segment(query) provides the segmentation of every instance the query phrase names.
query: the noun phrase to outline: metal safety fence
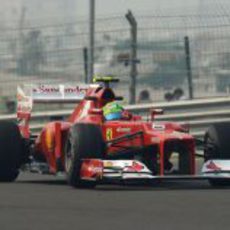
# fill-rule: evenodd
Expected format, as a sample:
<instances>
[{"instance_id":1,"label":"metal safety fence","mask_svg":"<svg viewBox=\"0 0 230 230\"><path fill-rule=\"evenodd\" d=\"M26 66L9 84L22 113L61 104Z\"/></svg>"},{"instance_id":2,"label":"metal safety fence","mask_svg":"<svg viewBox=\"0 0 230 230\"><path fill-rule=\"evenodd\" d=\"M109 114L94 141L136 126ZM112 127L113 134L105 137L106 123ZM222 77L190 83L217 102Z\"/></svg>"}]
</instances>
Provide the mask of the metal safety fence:
<instances>
[{"instance_id":1,"label":"metal safety fence","mask_svg":"<svg viewBox=\"0 0 230 230\"><path fill-rule=\"evenodd\" d=\"M142 115L144 120L150 120L150 110L154 108L159 108L163 109L164 113L163 115L158 115L154 121L154 122L158 122L162 121L167 122L171 122L172 121L184 124L188 124L191 133L198 138L203 138L205 131L211 125L215 123L226 122L230 122L230 97L224 98L202 99L197 99L190 101L180 101L168 103L169 102L157 103L152 104L152 103L137 105L127 105L125 108L131 112L137 114ZM70 115L73 110L69 109L67 110L58 110L52 111L36 112L32 113L31 128L31 132L37 132L41 130L45 123L57 117L62 118L66 118ZM16 115L0 115L0 121L12 120L16 122Z\"/></svg>"},{"instance_id":2,"label":"metal safety fence","mask_svg":"<svg viewBox=\"0 0 230 230\"><path fill-rule=\"evenodd\" d=\"M208 9L186 14L174 12L159 12L134 15L137 22L137 72L136 99L137 103L168 101L176 100L180 97L189 99L189 86L192 88L194 98L199 98L219 96L225 96L229 94L230 86L230 47L229 43L230 33L230 19L229 8L223 6L217 9ZM0 26L0 113L13 112L12 107L15 95L16 85L23 83L33 83L84 82L86 74L84 50L88 47L88 22L84 20L68 20L64 21L57 18L48 21L28 20L24 9L17 24L13 22ZM125 15L106 17L96 19L95 48L95 73L113 75L120 78L122 83L114 88L117 93L128 99L128 88L130 81L130 27ZM189 57L186 49L186 40L190 50ZM188 79L189 74L192 79L190 86Z\"/></svg>"}]
</instances>

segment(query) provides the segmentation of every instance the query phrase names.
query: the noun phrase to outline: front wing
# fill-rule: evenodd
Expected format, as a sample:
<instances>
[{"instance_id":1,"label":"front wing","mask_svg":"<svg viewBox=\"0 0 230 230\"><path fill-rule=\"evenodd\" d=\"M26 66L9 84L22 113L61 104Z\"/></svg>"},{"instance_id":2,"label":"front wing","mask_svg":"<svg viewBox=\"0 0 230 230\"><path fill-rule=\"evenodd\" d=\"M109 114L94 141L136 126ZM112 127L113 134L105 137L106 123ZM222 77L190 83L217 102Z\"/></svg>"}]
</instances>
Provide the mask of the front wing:
<instances>
[{"instance_id":1,"label":"front wing","mask_svg":"<svg viewBox=\"0 0 230 230\"><path fill-rule=\"evenodd\" d=\"M112 160L90 159L83 159L80 174L82 180L92 180L100 182L127 182L131 181L134 182L138 182L164 180L179 180L177 179L187 180L218 179L230 179L230 160L211 160L206 162L203 166L200 174L194 175L186 175L170 174L170 173L163 175L155 175L141 162L137 160Z\"/></svg>"}]
</instances>

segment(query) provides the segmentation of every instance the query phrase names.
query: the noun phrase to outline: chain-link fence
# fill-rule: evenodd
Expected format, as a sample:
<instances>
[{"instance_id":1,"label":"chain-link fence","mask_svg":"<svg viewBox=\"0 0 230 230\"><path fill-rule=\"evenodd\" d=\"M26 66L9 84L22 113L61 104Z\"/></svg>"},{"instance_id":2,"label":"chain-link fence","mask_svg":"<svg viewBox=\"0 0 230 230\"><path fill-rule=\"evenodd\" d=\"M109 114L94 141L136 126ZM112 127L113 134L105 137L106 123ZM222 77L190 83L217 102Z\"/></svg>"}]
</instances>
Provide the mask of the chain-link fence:
<instances>
[{"instance_id":1,"label":"chain-link fence","mask_svg":"<svg viewBox=\"0 0 230 230\"><path fill-rule=\"evenodd\" d=\"M189 38L192 87L194 98L219 96L228 95L230 88L230 15L226 11L210 12L204 14L174 15L160 13L153 15L135 15L138 26L138 36L137 55L138 59L137 92L137 101L157 101L172 100L173 93L177 92L184 98L189 98L188 74L189 74L185 45L185 36ZM76 21L66 22L55 20L43 23L23 21L23 17L17 25L7 26L1 26L0 41L0 81L1 111L6 111L9 103L15 96L16 86L21 83L83 82L85 78L84 48L88 46L88 21ZM124 15L112 17L96 19L95 50L95 73L110 74L120 78L122 83L114 87L117 93L128 98L128 87L130 80L130 26Z\"/></svg>"}]
</instances>

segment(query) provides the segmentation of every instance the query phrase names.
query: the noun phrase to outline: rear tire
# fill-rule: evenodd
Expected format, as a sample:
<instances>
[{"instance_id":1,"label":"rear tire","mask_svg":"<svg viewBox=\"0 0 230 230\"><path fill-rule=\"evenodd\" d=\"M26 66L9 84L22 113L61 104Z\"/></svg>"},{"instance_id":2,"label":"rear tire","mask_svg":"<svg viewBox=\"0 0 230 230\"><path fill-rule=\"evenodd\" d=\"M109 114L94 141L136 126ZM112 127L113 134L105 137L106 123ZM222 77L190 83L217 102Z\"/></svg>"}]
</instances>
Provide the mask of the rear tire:
<instances>
[{"instance_id":1,"label":"rear tire","mask_svg":"<svg viewBox=\"0 0 230 230\"><path fill-rule=\"evenodd\" d=\"M92 124L76 124L71 127L66 144L65 149L65 167L67 175L67 179L69 184L74 187L83 188L92 188L96 185L96 181L91 181L81 180L80 176L81 162L82 159L89 159L91 158L102 159L104 155L105 151L105 143L103 139L101 130L99 126Z\"/></svg>"},{"instance_id":2,"label":"rear tire","mask_svg":"<svg viewBox=\"0 0 230 230\"><path fill-rule=\"evenodd\" d=\"M221 159L219 160L225 159L229 159L230 161L230 140L229 136L230 132L230 123L218 123L220 124L215 124L209 127L209 128L205 134L204 141L204 157L205 161L211 160L214 159ZM230 179L224 179L220 178L222 179L210 179L209 181L211 185L216 187L225 186L230 186Z\"/></svg>"},{"instance_id":3,"label":"rear tire","mask_svg":"<svg viewBox=\"0 0 230 230\"><path fill-rule=\"evenodd\" d=\"M14 181L17 177L19 173L19 169L21 165L21 160L23 152L23 143L20 132L18 127L15 123L6 121L2 121L4 122L0 122L0 182L10 182Z\"/></svg>"}]
</instances>

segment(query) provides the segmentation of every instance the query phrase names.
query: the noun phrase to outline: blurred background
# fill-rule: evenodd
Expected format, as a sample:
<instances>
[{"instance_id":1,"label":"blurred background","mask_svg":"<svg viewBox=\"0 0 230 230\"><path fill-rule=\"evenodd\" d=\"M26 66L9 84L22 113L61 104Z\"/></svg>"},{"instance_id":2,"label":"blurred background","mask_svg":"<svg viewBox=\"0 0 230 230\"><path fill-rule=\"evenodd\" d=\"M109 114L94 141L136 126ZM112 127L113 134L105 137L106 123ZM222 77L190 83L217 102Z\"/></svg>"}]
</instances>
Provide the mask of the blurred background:
<instances>
[{"instance_id":1,"label":"blurred background","mask_svg":"<svg viewBox=\"0 0 230 230\"><path fill-rule=\"evenodd\" d=\"M95 74L112 75L121 79L122 83L114 87L118 94L128 98L129 94L128 88L130 83L131 65L131 56L132 37L130 31L130 25L125 15L130 9L137 23L137 44L136 48L137 56L136 64L137 68L136 101L138 103L167 101L179 99L191 99L190 90L192 90L193 98L201 98L230 95L230 2L226 0L195 0L191 1L173 0L96 0L95 39L95 61L94 68ZM6 1L2 0L0 12L0 113L14 113L16 85L26 83L47 83L84 82L86 78L86 59L89 41L89 1L83 0L28 0ZM128 103L128 99L124 102Z\"/></svg>"}]
</instances>

